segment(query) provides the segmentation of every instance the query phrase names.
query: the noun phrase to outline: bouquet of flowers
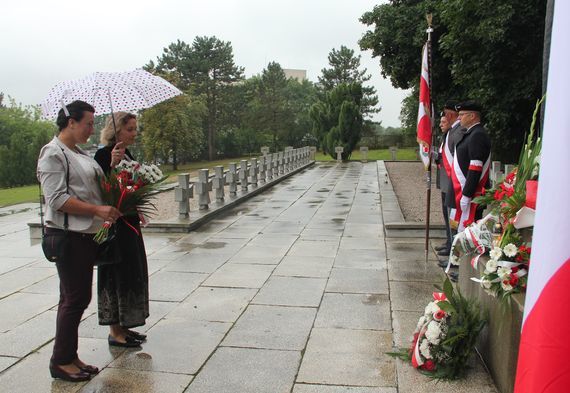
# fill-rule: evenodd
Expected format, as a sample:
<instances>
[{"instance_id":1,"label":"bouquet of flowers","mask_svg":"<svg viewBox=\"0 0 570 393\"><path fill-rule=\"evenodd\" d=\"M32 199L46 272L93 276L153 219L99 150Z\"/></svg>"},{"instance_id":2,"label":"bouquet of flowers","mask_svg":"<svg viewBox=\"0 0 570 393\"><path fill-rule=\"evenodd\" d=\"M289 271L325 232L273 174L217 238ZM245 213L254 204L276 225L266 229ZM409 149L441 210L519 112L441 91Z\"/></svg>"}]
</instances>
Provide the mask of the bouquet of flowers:
<instances>
[{"instance_id":1,"label":"bouquet of flowers","mask_svg":"<svg viewBox=\"0 0 570 393\"><path fill-rule=\"evenodd\" d=\"M461 377L467 369L466 365L475 345L477 337L487 321L481 319L478 305L472 300L466 299L459 291L455 291L450 281L446 279L443 286L443 292L433 292L433 300L426 307L424 313L420 318L414 333L410 348L387 354L409 362L423 373L435 379L446 380L452 380Z\"/></svg>"},{"instance_id":2,"label":"bouquet of flowers","mask_svg":"<svg viewBox=\"0 0 570 393\"><path fill-rule=\"evenodd\" d=\"M486 264L485 269L480 279L471 278L474 281L479 282L486 292L493 296L503 299L526 288L527 276L530 258L531 248L524 244L518 246L514 243L509 243L503 247L496 246L490 252L490 258Z\"/></svg>"},{"instance_id":3,"label":"bouquet of flowers","mask_svg":"<svg viewBox=\"0 0 570 393\"><path fill-rule=\"evenodd\" d=\"M537 115L541 105L546 97L542 97L537 103L535 109L530 129L527 137L527 141L521 152L518 165L514 170L507 174L504 180L495 187L489 190L483 195L474 199L473 202L488 206L494 214L500 217L500 224L502 225L504 238L501 242L501 246L505 246L509 240L509 234L515 231L515 217L525 208L535 209L537 182L540 162L541 142L540 137L536 138L534 136Z\"/></svg>"},{"instance_id":4,"label":"bouquet of flowers","mask_svg":"<svg viewBox=\"0 0 570 393\"><path fill-rule=\"evenodd\" d=\"M165 178L159 168L155 165L151 165L141 164L133 160L129 161L123 160L108 175L98 178L103 200L107 204L116 207L125 216L136 216L149 214L157 209L151 200L158 186ZM101 244L108 238L110 229L112 225L110 222L105 222L94 238L97 243ZM138 234L138 230L130 225L125 219L124 222L128 225Z\"/></svg>"}]
</instances>

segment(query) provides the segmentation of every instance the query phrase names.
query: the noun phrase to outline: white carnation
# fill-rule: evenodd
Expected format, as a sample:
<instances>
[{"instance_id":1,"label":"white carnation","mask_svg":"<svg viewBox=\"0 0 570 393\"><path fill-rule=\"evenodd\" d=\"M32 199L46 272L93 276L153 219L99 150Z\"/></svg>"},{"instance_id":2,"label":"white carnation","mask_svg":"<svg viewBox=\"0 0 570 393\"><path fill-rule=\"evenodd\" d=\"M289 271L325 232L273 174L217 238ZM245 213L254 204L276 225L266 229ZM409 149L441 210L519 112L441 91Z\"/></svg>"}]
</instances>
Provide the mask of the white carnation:
<instances>
[{"instance_id":1,"label":"white carnation","mask_svg":"<svg viewBox=\"0 0 570 393\"><path fill-rule=\"evenodd\" d=\"M419 331L426 321L426 317L425 316L421 316L419 320L416 328L416 331Z\"/></svg>"},{"instance_id":2,"label":"white carnation","mask_svg":"<svg viewBox=\"0 0 570 393\"><path fill-rule=\"evenodd\" d=\"M504 291L510 291L514 288L509 284L509 282L505 280L506 281L501 281L501 286Z\"/></svg>"},{"instance_id":3,"label":"white carnation","mask_svg":"<svg viewBox=\"0 0 570 393\"><path fill-rule=\"evenodd\" d=\"M434 321L433 321L428 324L427 330L425 334L425 336L429 342L435 345L439 344L440 340L441 331L440 326L440 324Z\"/></svg>"},{"instance_id":4,"label":"white carnation","mask_svg":"<svg viewBox=\"0 0 570 393\"><path fill-rule=\"evenodd\" d=\"M440 309L435 302L431 301L433 302L428 303L428 304L425 309L424 314L424 315L429 316L433 315L436 312L440 310Z\"/></svg>"},{"instance_id":5,"label":"white carnation","mask_svg":"<svg viewBox=\"0 0 570 393\"><path fill-rule=\"evenodd\" d=\"M500 247L494 247L490 252L490 258L493 260L497 261L502 255L502 251Z\"/></svg>"},{"instance_id":6,"label":"white carnation","mask_svg":"<svg viewBox=\"0 0 570 393\"><path fill-rule=\"evenodd\" d=\"M512 271L510 268L506 267L499 267L497 271L498 276L503 280L508 279Z\"/></svg>"},{"instance_id":7,"label":"white carnation","mask_svg":"<svg viewBox=\"0 0 570 393\"><path fill-rule=\"evenodd\" d=\"M491 259L486 263L485 267L487 274L495 273L497 269L497 263L495 259Z\"/></svg>"},{"instance_id":8,"label":"white carnation","mask_svg":"<svg viewBox=\"0 0 570 393\"><path fill-rule=\"evenodd\" d=\"M424 339L421 343L419 348L422 356L427 359L431 359L432 357L431 352L430 354L429 344L428 340Z\"/></svg>"},{"instance_id":9,"label":"white carnation","mask_svg":"<svg viewBox=\"0 0 570 393\"><path fill-rule=\"evenodd\" d=\"M518 250L516 246L514 244L510 243L504 247L503 250L504 254L508 257L512 257L511 258L516 256Z\"/></svg>"}]
</instances>

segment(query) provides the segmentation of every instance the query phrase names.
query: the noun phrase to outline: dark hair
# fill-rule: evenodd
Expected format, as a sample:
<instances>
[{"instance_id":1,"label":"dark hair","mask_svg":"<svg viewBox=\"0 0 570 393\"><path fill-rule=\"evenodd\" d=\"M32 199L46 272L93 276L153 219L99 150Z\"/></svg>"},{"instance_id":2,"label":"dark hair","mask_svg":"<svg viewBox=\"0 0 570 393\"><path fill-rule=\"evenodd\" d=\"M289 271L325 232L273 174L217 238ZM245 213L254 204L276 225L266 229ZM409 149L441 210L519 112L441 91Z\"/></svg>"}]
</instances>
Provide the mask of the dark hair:
<instances>
[{"instance_id":1,"label":"dark hair","mask_svg":"<svg viewBox=\"0 0 570 393\"><path fill-rule=\"evenodd\" d=\"M66 105L66 107L69 113L69 116L66 116L63 108L59 110L57 119L56 123L60 131L67 127L69 123L69 119L71 118L77 121L81 121L84 115L84 112L90 112L94 114L95 110L93 106L85 102L80 100L76 100L71 103Z\"/></svg>"}]
</instances>

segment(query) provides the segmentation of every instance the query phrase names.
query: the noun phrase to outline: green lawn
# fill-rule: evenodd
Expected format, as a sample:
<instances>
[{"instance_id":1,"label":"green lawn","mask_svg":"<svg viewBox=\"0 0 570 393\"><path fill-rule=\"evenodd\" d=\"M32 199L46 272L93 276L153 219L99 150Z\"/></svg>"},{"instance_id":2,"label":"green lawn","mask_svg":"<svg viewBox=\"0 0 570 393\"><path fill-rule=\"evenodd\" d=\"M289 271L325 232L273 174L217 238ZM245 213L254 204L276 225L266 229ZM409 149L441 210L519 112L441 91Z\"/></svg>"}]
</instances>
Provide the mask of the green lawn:
<instances>
[{"instance_id":1,"label":"green lawn","mask_svg":"<svg viewBox=\"0 0 570 393\"><path fill-rule=\"evenodd\" d=\"M29 202L38 202L39 198L39 190L38 185L32 185L28 186L18 187L12 188L0 189L0 207Z\"/></svg>"},{"instance_id":2,"label":"green lawn","mask_svg":"<svg viewBox=\"0 0 570 393\"><path fill-rule=\"evenodd\" d=\"M29 202L38 202L38 185L30 185L21 187L0 189L0 207ZM240 157L242 158L227 159L209 162L210 161L202 161L179 165L178 171L173 171L170 166L161 168L165 175L169 176L168 182L174 182L178 173L190 172L192 176L196 176L196 171L200 169L210 169L218 165L223 165L226 170L229 163L234 162L238 163L242 159L249 159L249 157ZM369 160L391 160L391 155L388 149L382 149L380 150L369 150L368 157ZM403 148L398 150L396 159L400 160L417 160L416 154L414 148ZM317 151L316 161L330 161L334 160L329 156ZM350 159L357 161L361 159L360 150L355 150Z\"/></svg>"},{"instance_id":3,"label":"green lawn","mask_svg":"<svg viewBox=\"0 0 570 393\"><path fill-rule=\"evenodd\" d=\"M372 161L375 160L391 160L391 152L387 149L379 149L377 150L369 150L368 155L368 160ZM397 150L396 157L397 160L409 160L413 161L417 160L417 155L414 148L402 148ZM317 152L316 159L318 161L333 161L333 158L329 155L325 155L321 152ZM351 156L350 160L359 161L361 160L361 154L359 150L354 150Z\"/></svg>"}]
</instances>

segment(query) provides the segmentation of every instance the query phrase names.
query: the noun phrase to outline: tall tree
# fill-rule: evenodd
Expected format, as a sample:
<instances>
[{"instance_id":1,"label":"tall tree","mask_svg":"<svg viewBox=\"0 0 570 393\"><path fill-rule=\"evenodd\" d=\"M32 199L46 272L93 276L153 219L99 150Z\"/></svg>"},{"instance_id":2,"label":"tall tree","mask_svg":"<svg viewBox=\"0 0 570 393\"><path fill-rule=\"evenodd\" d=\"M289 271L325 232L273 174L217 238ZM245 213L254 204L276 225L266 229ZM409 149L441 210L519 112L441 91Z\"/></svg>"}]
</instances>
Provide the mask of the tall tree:
<instances>
[{"instance_id":1,"label":"tall tree","mask_svg":"<svg viewBox=\"0 0 570 393\"><path fill-rule=\"evenodd\" d=\"M283 136L284 132L289 128L293 115L290 110L287 94L288 81L283 70L279 64L271 61L263 71L261 77L255 79L256 82L255 97L252 102L258 127L271 135L273 150L277 152L279 139Z\"/></svg>"},{"instance_id":2,"label":"tall tree","mask_svg":"<svg viewBox=\"0 0 570 393\"><path fill-rule=\"evenodd\" d=\"M201 124L206 112L206 108L202 102L195 100L191 100L187 95L181 95L173 98L144 111L141 116L141 121L142 136L146 158L153 161L160 160L164 162L172 162L173 170L176 170L179 162L197 158L201 151L204 140Z\"/></svg>"},{"instance_id":3,"label":"tall tree","mask_svg":"<svg viewBox=\"0 0 570 393\"><path fill-rule=\"evenodd\" d=\"M165 73L169 75L168 79L185 91L204 96L207 110L207 115L204 122L205 133L208 141L208 157L211 161L216 157L215 137L221 115L224 110L228 92L232 85L243 78L243 68L235 65L233 57L233 50L230 42L221 41L214 36L210 37L203 36L195 38L191 46L179 40L165 48L162 56L158 58L156 66L153 61L146 65L146 69L155 70L160 73Z\"/></svg>"},{"instance_id":4,"label":"tall tree","mask_svg":"<svg viewBox=\"0 0 570 393\"><path fill-rule=\"evenodd\" d=\"M342 155L343 160L349 159L353 150L360 138L363 126L362 108L363 90L359 83L354 83L350 84L342 83L334 88L330 91L325 93L324 99L314 104L311 110L311 117L313 121L314 133L319 136L324 151L335 158L335 147L340 146L344 148Z\"/></svg>"},{"instance_id":5,"label":"tall tree","mask_svg":"<svg viewBox=\"0 0 570 393\"><path fill-rule=\"evenodd\" d=\"M341 46L339 50L333 48L328 57L330 68L323 68L321 71L323 75L318 77L319 82L325 91L330 91L341 84L359 83L362 87L363 94L362 109L363 115L368 115L380 111L376 107L378 103L378 98L374 86L364 86L371 79L371 75L367 73L367 68L361 70L360 55L356 56L354 50Z\"/></svg>"},{"instance_id":6,"label":"tall tree","mask_svg":"<svg viewBox=\"0 0 570 393\"><path fill-rule=\"evenodd\" d=\"M493 150L502 160L515 161L524 139L524 132L529 126L536 99L541 96L542 54L546 0L392 0L386 4L379 5L361 17L361 22L372 27L359 42L362 49L371 49L374 57L379 57L383 75L389 77L395 88L417 88L421 58L421 48L426 38L425 13L433 12L434 28L432 35L432 94L436 107L440 107L448 99L478 99L485 109L484 120L493 141ZM412 94L405 102L405 110L402 114L404 128L410 130L415 129L416 116L417 100Z\"/></svg>"}]
</instances>

